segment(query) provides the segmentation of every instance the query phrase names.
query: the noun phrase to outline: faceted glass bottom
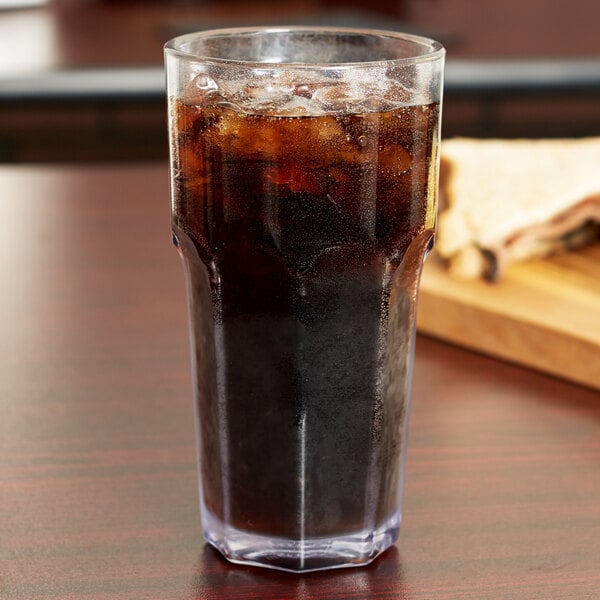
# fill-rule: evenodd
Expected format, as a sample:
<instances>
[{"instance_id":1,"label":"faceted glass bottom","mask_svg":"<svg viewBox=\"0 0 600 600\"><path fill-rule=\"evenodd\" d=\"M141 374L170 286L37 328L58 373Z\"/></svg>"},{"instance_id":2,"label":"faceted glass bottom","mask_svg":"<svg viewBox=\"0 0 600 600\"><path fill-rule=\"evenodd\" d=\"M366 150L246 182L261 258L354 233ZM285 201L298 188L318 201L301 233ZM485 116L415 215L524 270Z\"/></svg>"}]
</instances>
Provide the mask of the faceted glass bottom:
<instances>
[{"instance_id":1,"label":"faceted glass bottom","mask_svg":"<svg viewBox=\"0 0 600 600\"><path fill-rule=\"evenodd\" d=\"M258 535L228 526L222 523L208 511L204 510L203 515L204 534L208 542L213 546L229 561L236 564L256 566L297 573L349 567L360 567L368 564L397 541L400 523L400 514L396 514L375 531L364 530L333 538L329 537L295 540L278 537Z\"/></svg>"}]
</instances>

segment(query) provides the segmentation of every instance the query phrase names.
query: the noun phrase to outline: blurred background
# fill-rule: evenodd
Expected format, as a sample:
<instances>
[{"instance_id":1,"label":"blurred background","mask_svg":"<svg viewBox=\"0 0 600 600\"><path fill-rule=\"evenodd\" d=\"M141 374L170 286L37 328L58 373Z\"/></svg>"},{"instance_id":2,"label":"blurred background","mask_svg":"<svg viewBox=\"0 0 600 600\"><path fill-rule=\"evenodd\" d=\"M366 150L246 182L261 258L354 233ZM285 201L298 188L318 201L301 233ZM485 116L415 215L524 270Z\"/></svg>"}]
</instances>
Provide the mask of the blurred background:
<instances>
[{"instance_id":1,"label":"blurred background","mask_svg":"<svg viewBox=\"0 0 600 600\"><path fill-rule=\"evenodd\" d=\"M448 50L443 130L444 137L463 135L482 137L554 137L600 135L600 2L593 0L372 0L367 3L360 0L105 0L0 0L0 163L164 160L167 154L162 45L175 35L202 29L239 25L312 24L370 27L411 32L437 38Z\"/></svg>"}]
</instances>

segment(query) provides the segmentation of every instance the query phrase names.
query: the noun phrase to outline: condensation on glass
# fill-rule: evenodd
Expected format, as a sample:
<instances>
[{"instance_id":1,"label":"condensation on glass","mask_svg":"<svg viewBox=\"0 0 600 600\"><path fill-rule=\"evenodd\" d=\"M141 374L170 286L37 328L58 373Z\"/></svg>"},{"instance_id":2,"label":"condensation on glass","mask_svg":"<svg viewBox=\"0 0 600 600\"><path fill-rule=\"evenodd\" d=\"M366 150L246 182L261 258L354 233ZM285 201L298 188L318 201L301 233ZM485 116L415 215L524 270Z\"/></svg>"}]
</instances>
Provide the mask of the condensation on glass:
<instances>
[{"instance_id":1,"label":"condensation on glass","mask_svg":"<svg viewBox=\"0 0 600 600\"><path fill-rule=\"evenodd\" d=\"M294 571L305 571L366 564L396 541L399 529L418 282L423 260L432 243L435 226L440 115L444 49L431 40L393 33L342 29L225 29L180 37L166 44L171 162L172 224L174 239L184 262L189 302L197 427L202 522L206 539L232 561Z\"/></svg>"}]
</instances>

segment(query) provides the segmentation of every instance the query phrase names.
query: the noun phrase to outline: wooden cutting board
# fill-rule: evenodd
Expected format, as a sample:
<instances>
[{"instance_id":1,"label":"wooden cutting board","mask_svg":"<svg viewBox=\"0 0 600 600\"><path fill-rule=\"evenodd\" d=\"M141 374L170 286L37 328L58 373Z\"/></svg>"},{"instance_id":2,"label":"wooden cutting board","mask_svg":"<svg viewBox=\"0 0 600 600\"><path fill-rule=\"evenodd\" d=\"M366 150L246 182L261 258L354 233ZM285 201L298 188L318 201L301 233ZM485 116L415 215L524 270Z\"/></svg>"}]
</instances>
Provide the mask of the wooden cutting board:
<instances>
[{"instance_id":1,"label":"wooden cutting board","mask_svg":"<svg viewBox=\"0 0 600 600\"><path fill-rule=\"evenodd\" d=\"M585 385L600 389L600 243L582 250L514 265L509 269L501 283L493 284L480 281L458 281L451 279L445 271L439 258L434 254L427 259L423 272L420 291L417 324L419 331L469 348L546 372Z\"/></svg>"}]
</instances>

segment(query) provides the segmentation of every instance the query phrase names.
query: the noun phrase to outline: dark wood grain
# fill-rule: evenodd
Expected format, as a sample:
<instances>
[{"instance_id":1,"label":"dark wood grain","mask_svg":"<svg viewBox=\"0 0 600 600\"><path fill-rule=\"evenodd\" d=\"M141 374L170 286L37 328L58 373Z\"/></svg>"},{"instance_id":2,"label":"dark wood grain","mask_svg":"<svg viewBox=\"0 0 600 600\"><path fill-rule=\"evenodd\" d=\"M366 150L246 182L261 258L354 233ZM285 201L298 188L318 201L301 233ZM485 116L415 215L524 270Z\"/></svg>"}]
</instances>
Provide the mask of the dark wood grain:
<instances>
[{"instance_id":1,"label":"dark wood grain","mask_svg":"<svg viewBox=\"0 0 600 600\"><path fill-rule=\"evenodd\" d=\"M418 338L402 533L398 545L367 568L301 576L229 565L202 542L198 512L184 284L179 260L170 242L167 173L163 164L123 167L0 167L0 587L1 600L258 599L536 600L586 600L600 597L600 398L597 393L422 337Z\"/></svg>"}]
</instances>

